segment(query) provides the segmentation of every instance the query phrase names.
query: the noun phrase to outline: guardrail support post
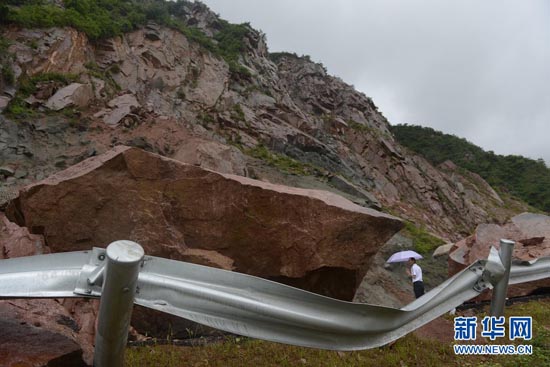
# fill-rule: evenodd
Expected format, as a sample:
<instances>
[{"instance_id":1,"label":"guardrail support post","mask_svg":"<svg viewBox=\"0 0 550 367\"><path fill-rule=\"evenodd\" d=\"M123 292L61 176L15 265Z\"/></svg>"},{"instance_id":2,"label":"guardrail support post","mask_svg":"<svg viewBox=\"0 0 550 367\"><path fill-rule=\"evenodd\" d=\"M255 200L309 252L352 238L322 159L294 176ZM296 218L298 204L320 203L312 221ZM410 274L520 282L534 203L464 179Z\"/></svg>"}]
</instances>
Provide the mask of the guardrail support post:
<instances>
[{"instance_id":1,"label":"guardrail support post","mask_svg":"<svg viewBox=\"0 0 550 367\"><path fill-rule=\"evenodd\" d=\"M100 301L97 332L95 340L94 361L94 367L123 367L124 353L126 347L129 327L140 266L144 256L144 249L135 242L123 240L111 243L106 250L106 266Z\"/></svg>"},{"instance_id":2,"label":"guardrail support post","mask_svg":"<svg viewBox=\"0 0 550 367\"><path fill-rule=\"evenodd\" d=\"M504 310L510 274L512 254L515 242L510 240L501 239L500 244L499 255L502 263L505 269L503 276L494 287L491 301L490 312L491 316L499 317L504 315Z\"/></svg>"}]
</instances>

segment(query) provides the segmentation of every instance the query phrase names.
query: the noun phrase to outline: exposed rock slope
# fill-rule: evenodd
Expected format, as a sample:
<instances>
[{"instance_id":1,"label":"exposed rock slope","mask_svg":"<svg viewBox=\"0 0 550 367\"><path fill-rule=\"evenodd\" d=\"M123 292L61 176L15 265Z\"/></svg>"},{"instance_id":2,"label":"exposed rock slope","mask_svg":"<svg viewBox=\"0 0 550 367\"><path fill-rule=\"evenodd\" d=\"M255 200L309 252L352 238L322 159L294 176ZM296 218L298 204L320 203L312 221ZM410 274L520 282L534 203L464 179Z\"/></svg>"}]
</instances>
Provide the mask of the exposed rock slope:
<instances>
[{"instance_id":1,"label":"exposed rock slope","mask_svg":"<svg viewBox=\"0 0 550 367\"><path fill-rule=\"evenodd\" d=\"M154 24L121 36L93 43L89 42L85 35L69 28L30 30L12 28L2 33L12 43L8 50L16 56L12 66L19 80L47 73L71 73L77 76L69 87L46 81L37 82L35 92L29 96L23 96L12 87L5 86L3 95L24 97L34 114L28 117L20 116L18 123L3 119L0 134L0 163L16 171L7 186L28 183L120 143L136 146L168 156L174 156L208 166L214 161L226 171L297 186L323 188L340 192L362 205L384 208L413 221L425 224L438 234L457 239L482 222L504 221L514 210L504 210L498 196L486 195L478 182L454 172L450 174L433 167L423 159L404 150L395 142L388 129L388 123L370 99L339 79L328 75L323 66L289 54L276 55L270 59L263 35L250 28L242 40L244 50L239 59L240 72L236 72L221 58L213 54L178 31ZM219 19L204 6L191 6L184 21L199 27L207 36L219 32ZM79 107L88 87L94 94L85 107ZM190 137L202 154L192 155L188 147ZM199 148L198 140L208 145L219 144L217 149ZM55 110L66 105L59 113L40 113L49 107ZM480 201L472 198L471 192L481 195ZM222 150L233 153L217 155Z\"/></svg>"}]
</instances>

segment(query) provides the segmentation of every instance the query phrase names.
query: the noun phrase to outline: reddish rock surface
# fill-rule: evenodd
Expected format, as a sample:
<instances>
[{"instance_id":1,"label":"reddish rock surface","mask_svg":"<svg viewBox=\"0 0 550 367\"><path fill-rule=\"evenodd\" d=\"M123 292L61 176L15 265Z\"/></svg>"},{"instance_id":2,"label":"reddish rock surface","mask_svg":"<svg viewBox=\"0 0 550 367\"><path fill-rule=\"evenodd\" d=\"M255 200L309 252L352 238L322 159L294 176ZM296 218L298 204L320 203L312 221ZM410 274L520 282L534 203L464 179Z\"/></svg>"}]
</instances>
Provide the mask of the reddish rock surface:
<instances>
[{"instance_id":1,"label":"reddish rock surface","mask_svg":"<svg viewBox=\"0 0 550 367\"><path fill-rule=\"evenodd\" d=\"M20 196L9 205L7 214L21 225L26 226L34 233L42 233L53 252L89 249L94 246L104 247L114 240L127 239L140 243L150 255L190 261L274 279L287 280L304 288L345 299L351 299L371 257L402 225L397 218L359 206L339 196L327 192L286 187L237 176L217 173L133 148L120 146L103 155L89 159L21 191Z\"/></svg>"},{"instance_id":2,"label":"reddish rock surface","mask_svg":"<svg viewBox=\"0 0 550 367\"><path fill-rule=\"evenodd\" d=\"M43 236L40 235L30 234L27 228L18 226L18 225L9 221L4 214L0 212L0 259L34 255L49 252L49 251L45 246Z\"/></svg>"},{"instance_id":3,"label":"reddish rock surface","mask_svg":"<svg viewBox=\"0 0 550 367\"><path fill-rule=\"evenodd\" d=\"M522 260L527 261L546 256L550 256L550 217L545 215L529 213L524 213L513 217L506 225L484 224L478 226L474 234L456 243L449 255L449 274L453 275L478 259L487 259L491 246L500 249L500 239L508 239L516 241L513 252L513 260ZM528 295L538 290L536 289L550 287L550 280L545 279L537 281L509 286L508 297L514 297ZM491 293L484 293L480 298L487 299L491 298Z\"/></svg>"},{"instance_id":4,"label":"reddish rock surface","mask_svg":"<svg viewBox=\"0 0 550 367\"><path fill-rule=\"evenodd\" d=\"M15 301L0 301L0 362L2 366L11 367L30 367L49 366L53 367L70 366L88 366L83 358L83 349L82 344L77 335L78 326L65 309L54 300L17 300ZM91 344L86 346L91 348Z\"/></svg>"},{"instance_id":5,"label":"reddish rock surface","mask_svg":"<svg viewBox=\"0 0 550 367\"><path fill-rule=\"evenodd\" d=\"M0 366L41 366L45 365L52 366L78 366L82 359L91 364L95 331L95 320L99 302L95 300L69 299L58 301L54 300L31 299L21 300L0 301ZM0 212L0 259L37 255L50 252L42 235L30 234L28 229L9 221L4 214ZM32 339L27 348L17 347L26 345L26 341Z\"/></svg>"}]
</instances>

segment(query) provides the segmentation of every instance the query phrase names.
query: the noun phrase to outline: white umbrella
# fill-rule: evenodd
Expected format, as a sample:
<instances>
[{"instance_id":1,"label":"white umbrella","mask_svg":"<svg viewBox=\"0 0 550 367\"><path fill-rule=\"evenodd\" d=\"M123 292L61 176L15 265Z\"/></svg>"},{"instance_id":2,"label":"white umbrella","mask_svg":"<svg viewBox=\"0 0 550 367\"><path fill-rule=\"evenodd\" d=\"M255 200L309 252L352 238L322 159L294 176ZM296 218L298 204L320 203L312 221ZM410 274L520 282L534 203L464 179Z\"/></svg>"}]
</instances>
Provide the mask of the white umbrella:
<instances>
[{"instance_id":1,"label":"white umbrella","mask_svg":"<svg viewBox=\"0 0 550 367\"><path fill-rule=\"evenodd\" d=\"M393 254L387 261L387 263L405 262L409 260L411 257L416 259L420 259L424 258L421 255L414 251L410 250L404 250L406 251L401 251Z\"/></svg>"}]
</instances>

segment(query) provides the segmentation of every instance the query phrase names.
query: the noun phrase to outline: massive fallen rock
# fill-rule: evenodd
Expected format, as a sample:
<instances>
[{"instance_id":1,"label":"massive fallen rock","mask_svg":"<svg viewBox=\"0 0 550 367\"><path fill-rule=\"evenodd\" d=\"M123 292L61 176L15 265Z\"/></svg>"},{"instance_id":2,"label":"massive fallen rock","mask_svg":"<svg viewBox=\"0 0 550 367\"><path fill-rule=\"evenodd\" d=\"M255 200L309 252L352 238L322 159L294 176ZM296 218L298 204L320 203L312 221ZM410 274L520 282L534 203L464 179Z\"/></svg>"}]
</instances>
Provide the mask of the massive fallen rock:
<instances>
[{"instance_id":1,"label":"massive fallen rock","mask_svg":"<svg viewBox=\"0 0 550 367\"><path fill-rule=\"evenodd\" d=\"M499 239L509 239L515 241L513 253L513 259L527 261L546 256L550 256L550 217L542 214L524 213L513 217L506 225L487 224L477 226L475 234L456 243L449 255L449 274L453 275L478 259L485 259L489 256L490 246L500 247ZM550 287L550 279L545 279L537 281L509 286L508 297L514 297L528 295L538 292L542 289ZM490 298L490 293L486 293L480 298L485 299Z\"/></svg>"},{"instance_id":2,"label":"massive fallen rock","mask_svg":"<svg viewBox=\"0 0 550 367\"><path fill-rule=\"evenodd\" d=\"M21 191L19 197L9 204L7 211L9 217L32 232L43 234L50 249L54 252L90 249L95 246L104 247L114 240L127 239L140 243L149 255L188 261L273 279L337 298L351 300L372 256L402 225L397 218L360 206L332 193L281 186L237 176L217 173L133 148L120 146L103 155L89 159Z\"/></svg>"}]
</instances>

